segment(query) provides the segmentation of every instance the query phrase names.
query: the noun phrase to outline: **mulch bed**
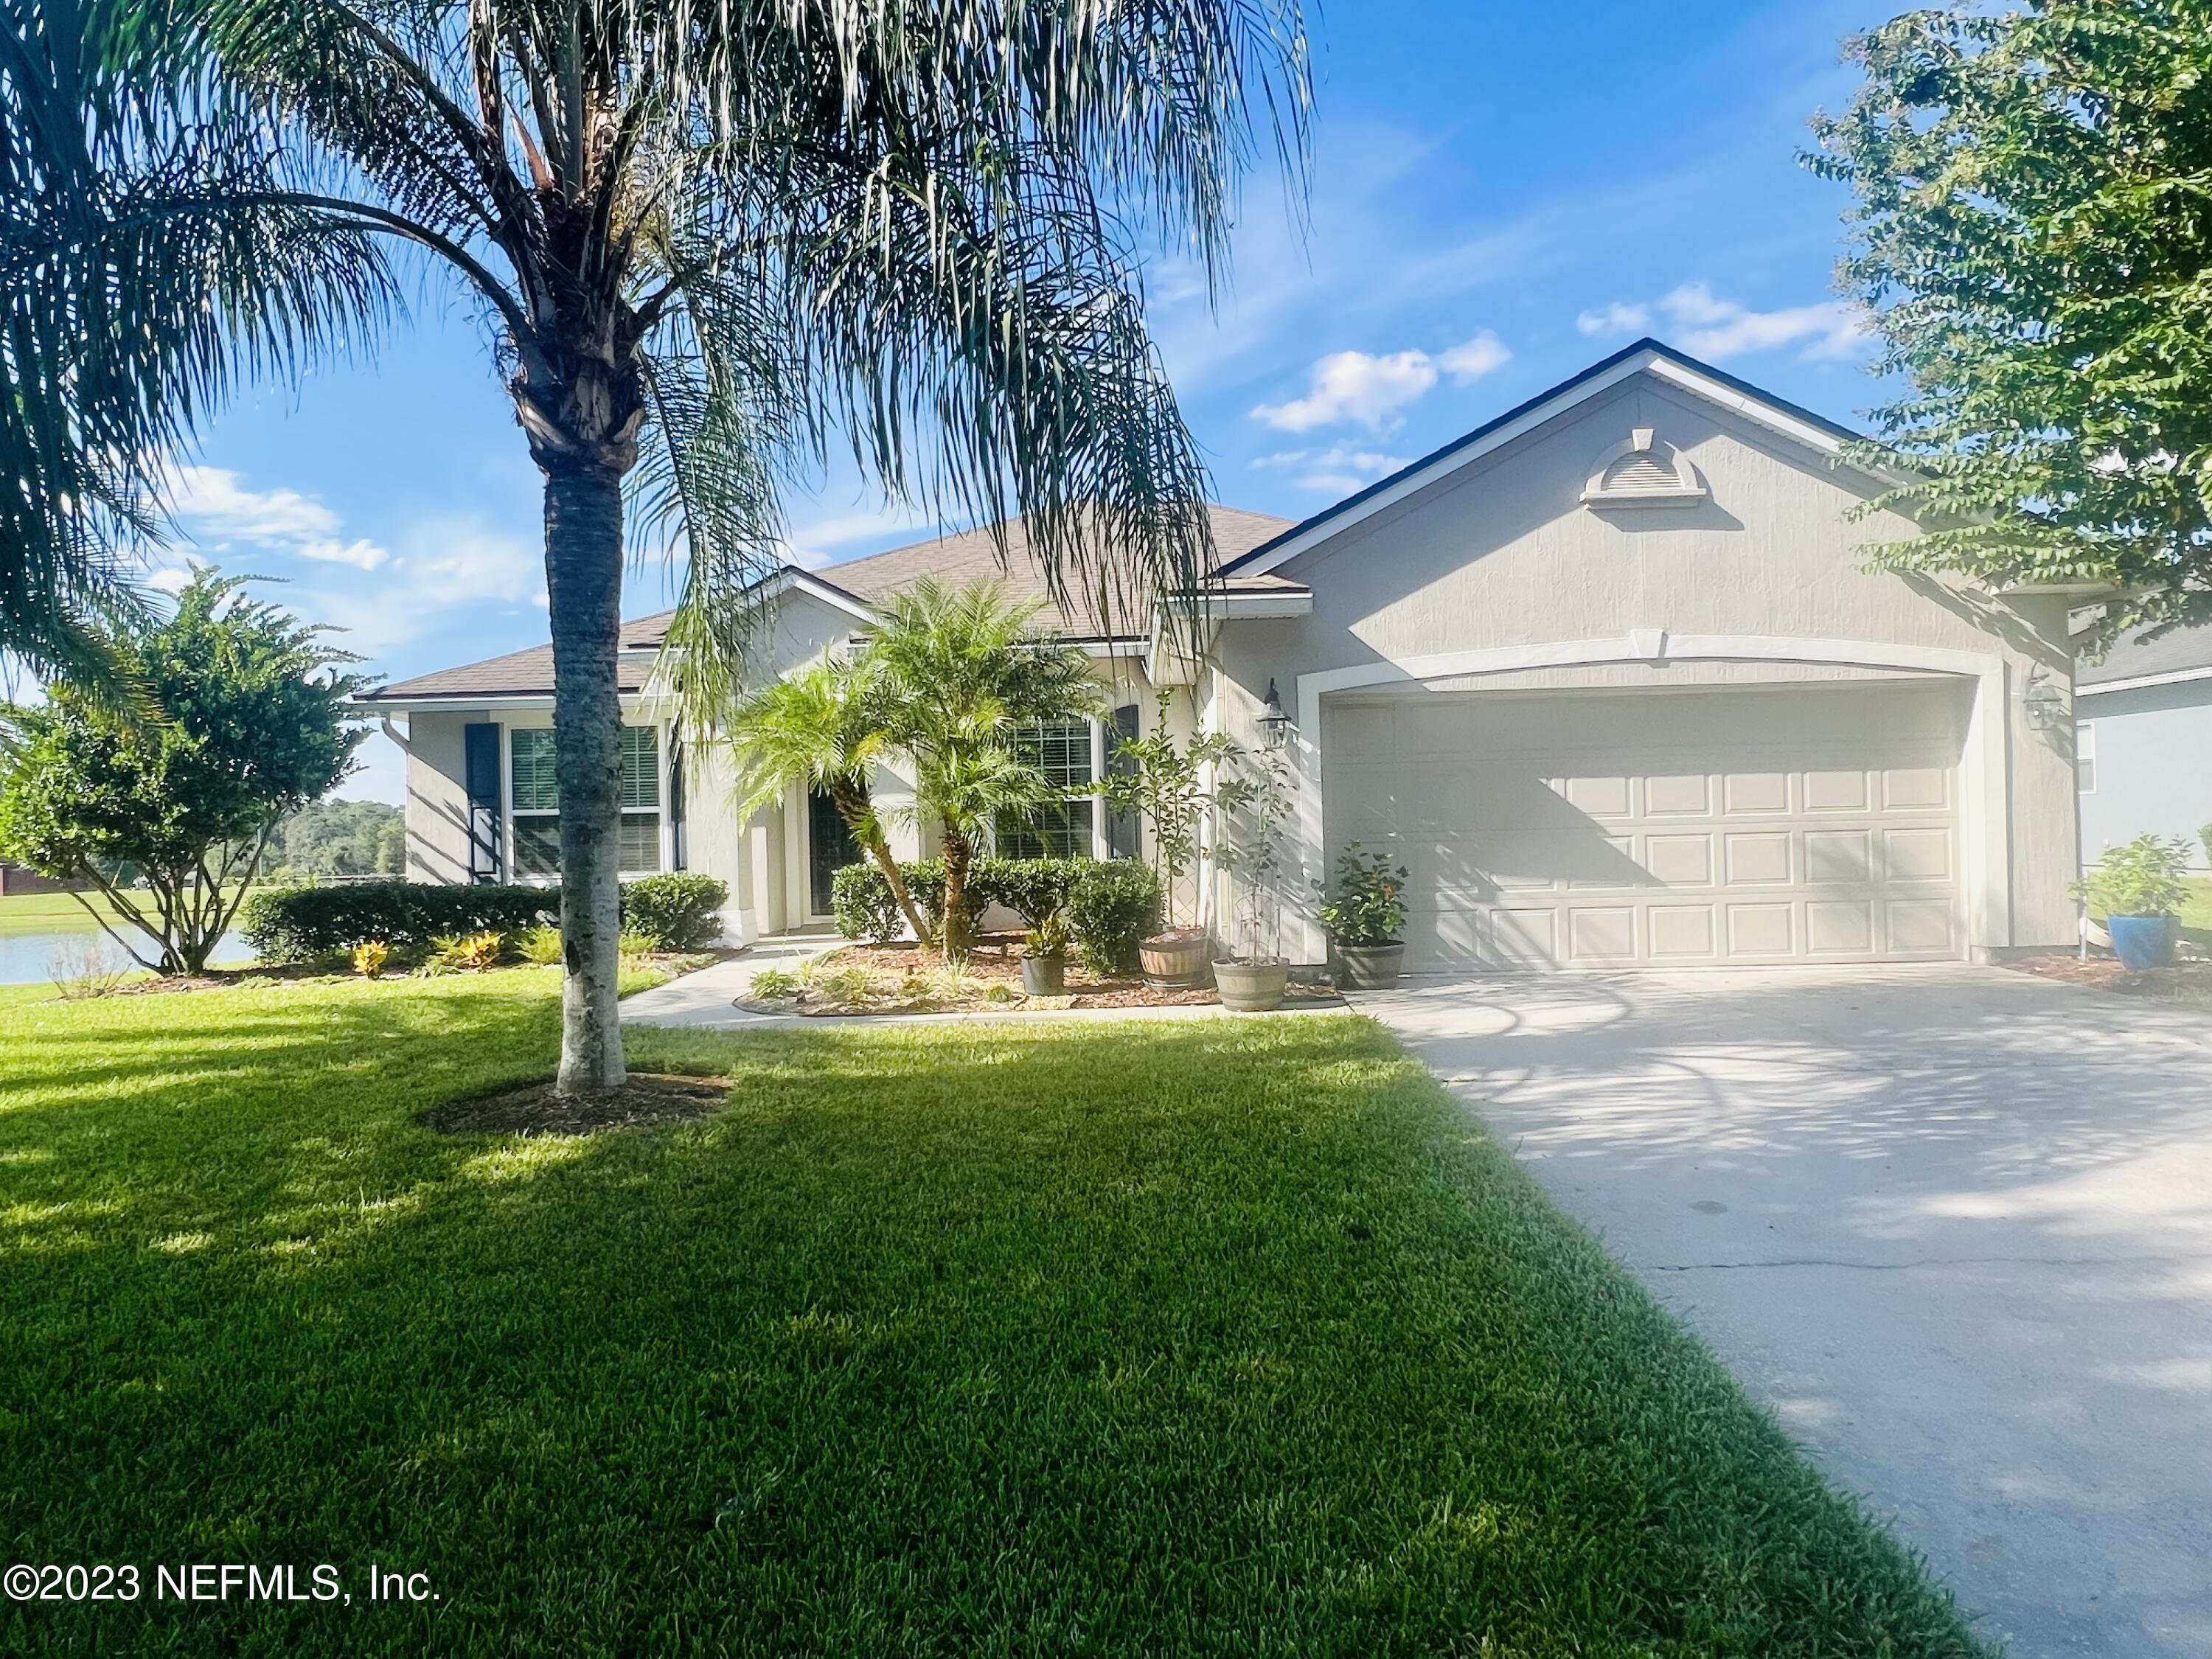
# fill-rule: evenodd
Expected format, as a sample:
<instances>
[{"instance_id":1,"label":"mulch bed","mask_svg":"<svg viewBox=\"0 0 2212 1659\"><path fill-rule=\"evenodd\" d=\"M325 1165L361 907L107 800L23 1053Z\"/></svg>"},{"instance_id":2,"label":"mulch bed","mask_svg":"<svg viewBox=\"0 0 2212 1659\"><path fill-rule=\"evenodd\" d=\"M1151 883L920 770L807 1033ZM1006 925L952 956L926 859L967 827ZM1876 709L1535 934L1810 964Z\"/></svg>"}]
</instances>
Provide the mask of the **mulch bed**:
<instances>
[{"instance_id":1,"label":"mulch bed","mask_svg":"<svg viewBox=\"0 0 2212 1659\"><path fill-rule=\"evenodd\" d=\"M1020 934L992 935L978 939L962 970L981 992L995 986L1012 994L996 998L985 994L872 999L866 1006L838 1005L815 993L803 993L799 1000L750 1000L740 1005L754 1012L822 1017L968 1012L1060 1011L1069 1008L1133 1008L1218 1005L1219 999L1213 987L1156 988L1137 975L1093 977L1070 955L1065 972L1066 997L1033 1000L1022 994ZM823 957L814 969L817 977L857 966L886 981L939 974L945 965L939 954L909 943L850 945ZM1293 982L1287 989L1285 1007L1336 1005L1342 1000L1333 989Z\"/></svg>"},{"instance_id":2,"label":"mulch bed","mask_svg":"<svg viewBox=\"0 0 2212 1659\"><path fill-rule=\"evenodd\" d=\"M2057 981L2153 1000L2212 1004L2212 961L2178 963L2171 967L2132 973L2114 957L2094 956L2082 961L2074 952L2056 952L2011 959L2002 964L2013 969Z\"/></svg>"},{"instance_id":3,"label":"mulch bed","mask_svg":"<svg viewBox=\"0 0 2212 1659\"><path fill-rule=\"evenodd\" d=\"M568 1134L641 1127L708 1116L728 1103L730 1079L635 1073L620 1089L573 1097L559 1096L550 1080L496 1093L447 1102L416 1115L418 1124L447 1134L517 1133L525 1135Z\"/></svg>"}]
</instances>

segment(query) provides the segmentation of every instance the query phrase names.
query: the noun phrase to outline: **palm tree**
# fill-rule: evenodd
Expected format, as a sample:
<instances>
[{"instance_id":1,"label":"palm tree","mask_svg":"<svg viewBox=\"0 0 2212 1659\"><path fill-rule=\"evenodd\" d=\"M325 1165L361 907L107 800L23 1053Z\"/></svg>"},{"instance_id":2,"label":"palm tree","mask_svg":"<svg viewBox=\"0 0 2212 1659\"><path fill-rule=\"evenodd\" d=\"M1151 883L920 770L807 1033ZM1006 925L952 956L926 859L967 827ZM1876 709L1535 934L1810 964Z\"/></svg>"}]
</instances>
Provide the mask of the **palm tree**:
<instances>
[{"instance_id":1,"label":"palm tree","mask_svg":"<svg viewBox=\"0 0 2212 1659\"><path fill-rule=\"evenodd\" d=\"M1214 281L1256 118L1293 161L1302 157L1308 81L1298 0L1144 0L1072 6L1042 0L116 0L143 36L208 53L200 77L254 118L204 129L243 171L234 199L242 216L294 209L342 246L376 240L451 280L486 321L544 490L566 960L560 1088L613 1087L625 1078L617 1014L619 703L616 669L626 532L680 541L684 599L670 641L684 691L725 707L744 682L758 631L757 578L778 559L777 486L842 432L861 466L890 493L979 521L1024 514L1048 586L1110 605L1199 580L1211 562L1202 469L1144 326L1138 227L1191 250Z\"/></svg>"},{"instance_id":2,"label":"palm tree","mask_svg":"<svg viewBox=\"0 0 2212 1659\"><path fill-rule=\"evenodd\" d=\"M939 823L945 878L941 938L948 960L964 955L969 942L963 903L969 871L999 817L1030 817L1059 798L1059 793L1014 745L1023 726L1093 714L1103 703L1103 693L1081 652L1035 629L1041 606L1012 603L999 583L977 583L955 591L926 580L893 599L868 648L885 677L890 738L915 762L916 811Z\"/></svg>"},{"instance_id":3,"label":"palm tree","mask_svg":"<svg viewBox=\"0 0 2212 1659\"><path fill-rule=\"evenodd\" d=\"M887 842L872 797L872 773L890 747L884 676L877 659L865 652L853 657L827 658L758 689L743 700L726 719L726 735L733 745L740 781L739 816L746 817L780 800L792 786L824 790L859 845L881 872L897 904L925 948L934 942L929 920L911 896Z\"/></svg>"},{"instance_id":4,"label":"palm tree","mask_svg":"<svg viewBox=\"0 0 2212 1659\"><path fill-rule=\"evenodd\" d=\"M137 33L115 0L0 0L0 657L112 704L137 699L113 640L150 623L135 580L143 548L159 538L164 470L228 383L257 363L297 367L346 338L387 299L381 270L366 242L281 199L270 160L241 138L249 115L204 95L161 36Z\"/></svg>"}]
</instances>

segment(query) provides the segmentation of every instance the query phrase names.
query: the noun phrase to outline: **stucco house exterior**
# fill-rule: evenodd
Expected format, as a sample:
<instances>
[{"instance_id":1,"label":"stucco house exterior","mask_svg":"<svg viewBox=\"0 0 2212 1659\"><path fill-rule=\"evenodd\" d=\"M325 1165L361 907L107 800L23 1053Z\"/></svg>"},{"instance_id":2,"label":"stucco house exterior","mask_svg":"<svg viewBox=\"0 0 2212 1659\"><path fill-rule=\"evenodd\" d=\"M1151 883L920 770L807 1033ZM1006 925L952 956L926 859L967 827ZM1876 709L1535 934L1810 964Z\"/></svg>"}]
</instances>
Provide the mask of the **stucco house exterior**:
<instances>
[{"instance_id":1,"label":"stucco house exterior","mask_svg":"<svg viewBox=\"0 0 2212 1659\"><path fill-rule=\"evenodd\" d=\"M2077 668L2075 714L2083 858L2094 864L2106 849L2147 833L2186 840L2200 865L2207 857L2201 834L2212 822L2212 627L2172 630L2150 639L2141 629L2122 637L2099 661L2083 663Z\"/></svg>"},{"instance_id":2,"label":"stucco house exterior","mask_svg":"<svg viewBox=\"0 0 2212 1659\"><path fill-rule=\"evenodd\" d=\"M1221 568L1200 604L1207 646L1194 658L1158 625L1114 635L1062 618L1114 689L1110 719L1036 738L1055 775L1077 785L1103 775L1115 734L1150 722L1156 687L1175 689L1174 720L1256 747L1271 684L1287 714L1297 790L1285 951L1309 964L1327 959L1311 890L1346 842L1393 849L1411 870L1408 969L1565 969L1946 961L2072 942L2076 802L2070 721L2030 718L2029 686L2072 686L2065 591L2009 592L1868 571L1859 547L1911 534L1909 522L1852 512L1882 487L1838 462L1847 431L1650 340L1641 342L1302 524L1215 508ZM550 868L550 648L389 685L363 699L408 749L410 875L422 880L528 878ZM731 884L730 933L746 940L823 918L829 871L850 855L833 814L799 796L739 823L724 755L678 753L653 668L665 618L646 618L624 635L624 710L636 729L625 797L635 866L708 870ZM792 667L867 629L871 601L927 573L951 581L997 572L988 536L969 533L774 580L774 668ZM1055 850L1129 854L1137 834L1093 804L1060 829ZM1036 588L1015 527L1011 580ZM1206 872L1221 915L1233 915L1224 875Z\"/></svg>"}]
</instances>

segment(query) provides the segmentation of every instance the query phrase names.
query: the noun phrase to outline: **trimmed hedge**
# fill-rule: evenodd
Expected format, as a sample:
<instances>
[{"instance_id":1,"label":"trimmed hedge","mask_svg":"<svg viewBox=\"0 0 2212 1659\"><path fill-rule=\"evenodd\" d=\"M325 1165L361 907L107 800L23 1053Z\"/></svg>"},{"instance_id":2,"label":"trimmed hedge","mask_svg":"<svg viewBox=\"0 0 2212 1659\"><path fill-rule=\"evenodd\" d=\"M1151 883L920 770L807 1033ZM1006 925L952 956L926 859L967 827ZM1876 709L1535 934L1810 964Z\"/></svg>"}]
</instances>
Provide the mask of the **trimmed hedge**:
<instances>
[{"instance_id":1,"label":"trimmed hedge","mask_svg":"<svg viewBox=\"0 0 2212 1659\"><path fill-rule=\"evenodd\" d=\"M1138 941L1158 930L1163 894L1158 875L1146 865L1127 860L986 859L971 866L968 907L971 925L993 903L1013 911L1032 927L1056 909L1064 913L1074 931L1085 964L1097 974L1127 972L1135 968ZM843 866L833 877L833 911L843 936L888 944L905 933L904 920L881 872L871 863ZM941 861L901 864L901 873L915 901L933 915L941 911L945 878Z\"/></svg>"},{"instance_id":2,"label":"trimmed hedge","mask_svg":"<svg viewBox=\"0 0 2212 1659\"><path fill-rule=\"evenodd\" d=\"M404 952L427 951L434 938L490 931L512 934L544 922L557 924L561 894L556 886L429 884L392 881L270 889L249 896L239 922L248 942L264 962L280 963L343 956L371 939ZM641 878L622 886L622 916L624 926L652 938L659 949L695 949L714 936L714 913L727 898L726 884L700 874L666 874Z\"/></svg>"},{"instance_id":3,"label":"trimmed hedge","mask_svg":"<svg viewBox=\"0 0 2212 1659\"><path fill-rule=\"evenodd\" d=\"M656 941L656 948L665 951L691 951L710 944L720 931L719 912L729 896L726 882L699 873L670 872L645 877L622 884L621 909L623 926Z\"/></svg>"},{"instance_id":4,"label":"trimmed hedge","mask_svg":"<svg viewBox=\"0 0 2212 1659\"><path fill-rule=\"evenodd\" d=\"M1147 865L1134 860L1119 860L1091 864L1070 891L1066 909L1085 968L1097 975L1124 974L1137 970L1139 942L1160 930L1164 896L1158 874Z\"/></svg>"},{"instance_id":5,"label":"trimmed hedge","mask_svg":"<svg viewBox=\"0 0 2212 1659\"><path fill-rule=\"evenodd\" d=\"M391 880L344 884L272 889L253 893L244 905L240 923L246 939L264 962L290 962L342 955L372 939L408 952L426 950L438 935L515 932L557 917L561 894L555 886L439 884Z\"/></svg>"}]
</instances>

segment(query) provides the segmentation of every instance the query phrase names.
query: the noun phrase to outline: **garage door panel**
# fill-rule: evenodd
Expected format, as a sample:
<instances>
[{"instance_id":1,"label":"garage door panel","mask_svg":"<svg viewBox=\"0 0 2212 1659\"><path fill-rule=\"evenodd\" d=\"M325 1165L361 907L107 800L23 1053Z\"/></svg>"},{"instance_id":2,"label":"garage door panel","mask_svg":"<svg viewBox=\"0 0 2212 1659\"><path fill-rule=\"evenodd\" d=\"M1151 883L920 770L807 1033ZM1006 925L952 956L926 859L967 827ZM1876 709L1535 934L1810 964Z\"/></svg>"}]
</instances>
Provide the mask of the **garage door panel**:
<instances>
[{"instance_id":1,"label":"garage door panel","mask_svg":"<svg viewBox=\"0 0 2212 1659\"><path fill-rule=\"evenodd\" d=\"M1409 867L1408 963L1413 966L1552 967L1954 958L1964 948L1956 774L1966 704L1953 689L1923 686L1650 693L1401 696L1396 708L1324 709L1328 851L1353 838L1397 848Z\"/></svg>"}]
</instances>

